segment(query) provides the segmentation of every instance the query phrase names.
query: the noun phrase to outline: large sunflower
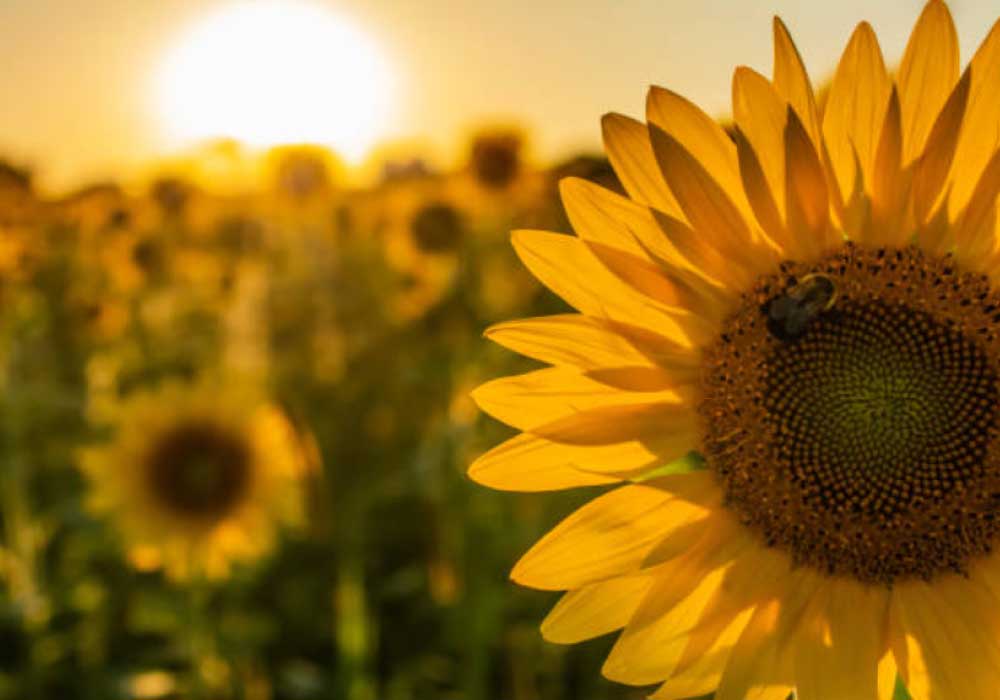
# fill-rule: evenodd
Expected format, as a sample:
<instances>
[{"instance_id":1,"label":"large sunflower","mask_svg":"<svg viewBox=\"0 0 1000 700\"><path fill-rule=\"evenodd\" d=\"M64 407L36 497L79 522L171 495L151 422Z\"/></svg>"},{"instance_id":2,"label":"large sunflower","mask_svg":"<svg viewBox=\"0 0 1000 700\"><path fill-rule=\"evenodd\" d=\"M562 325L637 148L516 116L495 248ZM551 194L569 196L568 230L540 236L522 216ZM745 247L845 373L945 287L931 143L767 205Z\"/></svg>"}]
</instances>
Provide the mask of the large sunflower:
<instances>
[{"instance_id":1,"label":"large sunflower","mask_svg":"<svg viewBox=\"0 0 1000 700\"><path fill-rule=\"evenodd\" d=\"M176 578L225 576L231 561L255 559L272 547L279 524L295 522L301 515L300 483L305 463L303 451L294 431L281 412L257 395L234 387L223 387L206 382L198 385L170 384L158 390L132 395L113 410L114 441L82 453L81 466L93 485L89 505L100 514L110 515L120 529L132 562L141 568L163 568Z\"/></svg>"},{"instance_id":2,"label":"large sunflower","mask_svg":"<svg viewBox=\"0 0 1000 700\"><path fill-rule=\"evenodd\" d=\"M630 196L621 197L577 179L562 182L562 196L578 237L531 231L515 232L513 244L534 274L581 313L504 323L487 331L491 340L553 366L486 384L475 393L481 408L524 432L486 454L469 470L473 478L494 488L533 491L625 482L582 507L534 546L512 571L515 582L541 589L568 591L541 626L548 640L574 642L623 629L602 670L610 679L631 684L663 683L652 697L664 700L717 692L717 699L784 698L793 687L801 700L890 698L897 670L916 700L971 700L997 697L1000 666L1000 423L1000 306L997 195L1000 184L1000 29L996 25L961 76L955 30L946 5L932 0L916 25L897 73L889 74L870 25L859 24L844 52L822 111L784 24L774 20L774 77L739 68L733 79L733 138L694 105L666 89L650 90L646 125L613 113L603 123L608 154ZM659 469L695 451L704 469Z\"/></svg>"}]
</instances>

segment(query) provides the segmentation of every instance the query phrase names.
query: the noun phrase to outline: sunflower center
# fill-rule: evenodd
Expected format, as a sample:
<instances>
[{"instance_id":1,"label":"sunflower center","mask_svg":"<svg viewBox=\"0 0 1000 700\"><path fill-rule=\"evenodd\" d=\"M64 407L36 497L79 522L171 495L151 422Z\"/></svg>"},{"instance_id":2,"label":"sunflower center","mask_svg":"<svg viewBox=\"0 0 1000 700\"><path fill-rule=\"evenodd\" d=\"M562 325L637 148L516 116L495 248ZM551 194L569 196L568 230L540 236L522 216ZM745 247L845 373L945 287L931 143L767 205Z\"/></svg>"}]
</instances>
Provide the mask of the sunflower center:
<instances>
[{"instance_id":1,"label":"sunflower center","mask_svg":"<svg viewBox=\"0 0 1000 700\"><path fill-rule=\"evenodd\" d=\"M983 277L959 272L950 257L928 258L915 249L868 249L849 244L816 265L785 264L778 274L759 279L707 356L701 409L706 427L703 453L722 481L727 504L770 545L788 550L797 562L871 583L916 577L928 579L946 571L965 571L971 558L990 552L997 533L996 515L1000 509L1000 442L997 438L1000 364L1000 297Z\"/></svg>"},{"instance_id":2,"label":"sunflower center","mask_svg":"<svg viewBox=\"0 0 1000 700\"><path fill-rule=\"evenodd\" d=\"M820 508L891 517L906 507L897 494L918 498L965 483L983 457L992 427L997 383L986 354L961 333L947 327L925 313L880 303L844 301L841 309L816 319L799 342L779 344L772 353L765 371L763 403L777 456L789 466L789 475L804 488L804 497Z\"/></svg>"},{"instance_id":3,"label":"sunflower center","mask_svg":"<svg viewBox=\"0 0 1000 700\"><path fill-rule=\"evenodd\" d=\"M443 203L434 203L421 208L414 217L411 226L412 235L419 249L424 252L431 253L442 253L455 250L459 246L462 236L462 223L458 212L452 207Z\"/></svg>"},{"instance_id":4,"label":"sunflower center","mask_svg":"<svg viewBox=\"0 0 1000 700\"><path fill-rule=\"evenodd\" d=\"M215 519L224 517L243 494L248 484L251 458L249 448L241 438L220 426L198 422L179 425L162 437L150 455L148 467L153 490L167 507L181 515L198 518Z\"/></svg>"}]
</instances>

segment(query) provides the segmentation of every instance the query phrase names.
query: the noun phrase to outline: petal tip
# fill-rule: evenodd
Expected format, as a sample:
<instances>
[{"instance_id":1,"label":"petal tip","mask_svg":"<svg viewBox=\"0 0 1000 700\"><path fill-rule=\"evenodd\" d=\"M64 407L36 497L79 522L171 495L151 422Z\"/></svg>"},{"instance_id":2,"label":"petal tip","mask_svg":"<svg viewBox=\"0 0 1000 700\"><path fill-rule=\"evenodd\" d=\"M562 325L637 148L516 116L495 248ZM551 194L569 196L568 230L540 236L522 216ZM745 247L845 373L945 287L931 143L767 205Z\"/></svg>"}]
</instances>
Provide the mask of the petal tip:
<instances>
[{"instance_id":1,"label":"petal tip","mask_svg":"<svg viewBox=\"0 0 1000 700\"><path fill-rule=\"evenodd\" d=\"M874 30L871 24L866 19L857 24L852 34L852 39L857 38L861 38L877 42L877 38Z\"/></svg>"}]
</instances>

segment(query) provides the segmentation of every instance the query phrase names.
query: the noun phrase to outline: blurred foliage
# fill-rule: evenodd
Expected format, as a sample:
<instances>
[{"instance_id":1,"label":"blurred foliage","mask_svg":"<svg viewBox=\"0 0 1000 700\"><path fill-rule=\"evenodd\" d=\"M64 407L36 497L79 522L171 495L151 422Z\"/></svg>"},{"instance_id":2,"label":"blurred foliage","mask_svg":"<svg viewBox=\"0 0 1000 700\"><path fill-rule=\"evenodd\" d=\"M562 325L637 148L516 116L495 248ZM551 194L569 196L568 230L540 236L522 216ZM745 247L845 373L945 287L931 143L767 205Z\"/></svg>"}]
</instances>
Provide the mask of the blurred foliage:
<instances>
[{"instance_id":1,"label":"blurred foliage","mask_svg":"<svg viewBox=\"0 0 1000 700\"><path fill-rule=\"evenodd\" d=\"M469 482L464 471L474 457L512 432L477 413L467 394L485 379L530 369L530 363L482 340L483 329L501 320L564 310L525 273L508 243L514 228L568 229L555 180L570 173L616 185L605 160L584 156L547 171L529 167L522 158L520 134L501 131L473 142L467 168L435 174L418 159L385 170L381 184L363 191L344 188L336 159L316 148L276 150L268 190L213 195L171 172L140 193L102 182L54 202L34 195L29 172L0 166L0 457L0 698L268 698L577 700L644 697L647 691L604 682L599 672L612 638L566 648L543 642L537 627L557 596L516 588L505 575L534 540L594 492L523 495L493 492ZM173 582L160 572L134 570L124 555L120 533L86 507L87 485L75 466L81 449L111 439L91 421L108 402L174 379L233 371L261 380L310 442L317 468L308 485L308 522L284 535L277 552L218 581Z\"/></svg>"}]
</instances>

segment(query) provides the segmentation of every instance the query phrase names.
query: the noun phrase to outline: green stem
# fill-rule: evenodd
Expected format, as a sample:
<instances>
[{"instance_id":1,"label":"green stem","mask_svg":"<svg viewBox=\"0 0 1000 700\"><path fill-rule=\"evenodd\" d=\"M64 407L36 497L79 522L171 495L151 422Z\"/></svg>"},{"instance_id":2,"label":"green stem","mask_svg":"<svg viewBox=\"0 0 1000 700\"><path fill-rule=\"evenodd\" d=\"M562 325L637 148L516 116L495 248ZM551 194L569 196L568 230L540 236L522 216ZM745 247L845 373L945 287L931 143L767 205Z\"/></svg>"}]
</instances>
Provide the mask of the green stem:
<instances>
[{"instance_id":1,"label":"green stem","mask_svg":"<svg viewBox=\"0 0 1000 700\"><path fill-rule=\"evenodd\" d=\"M187 648L189 667L189 681L188 696L193 700L207 700L218 697L204 675L203 663L207 658L214 657L216 648L215 629L210 621L208 613L210 598L210 592L205 581L196 580L188 583L187 596L188 609L187 640Z\"/></svg>"}]
</instances>

